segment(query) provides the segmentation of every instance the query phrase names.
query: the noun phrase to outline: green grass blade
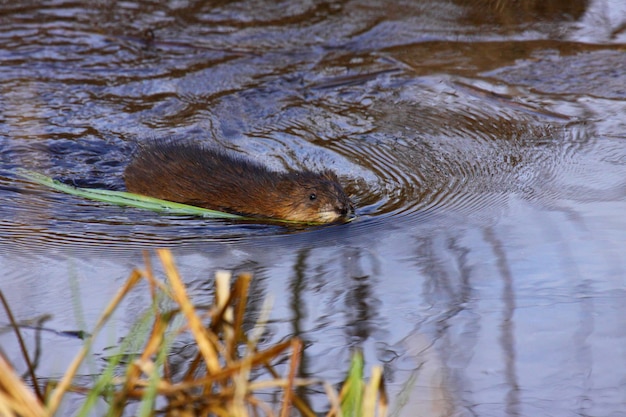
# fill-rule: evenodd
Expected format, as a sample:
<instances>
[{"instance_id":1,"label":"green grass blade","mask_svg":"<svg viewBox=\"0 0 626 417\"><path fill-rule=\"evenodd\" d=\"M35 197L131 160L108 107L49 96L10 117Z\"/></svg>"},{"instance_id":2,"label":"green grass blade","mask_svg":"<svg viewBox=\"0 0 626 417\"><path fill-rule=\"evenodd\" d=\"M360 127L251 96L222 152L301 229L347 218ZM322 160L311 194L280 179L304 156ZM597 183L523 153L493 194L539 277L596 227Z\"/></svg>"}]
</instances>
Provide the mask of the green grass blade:
<instances>
[{"instance_id":1,"label":"green grass blade","mask_svg":"<svg viewBox=\"0 0 626 417\"><path fill-rule=\"evenodd\" d=\"M346 380L344 384L345 394L341 402L342 415L345 417L362 417L363 396L364 384L363 380L364 368L364 360L362 352L359 350L355 350L352 355L351 363Z\"/></svg>"},{"instance_id":2,"label":"green grass blade","mask_svg":"<svg viewBox=\"0 0 626 417\"><path fill-rule=\"evenodd\" d=\"M188 215L201 216L207 218L240 219L246 219L245 217L233 214L168 201L140 195L128 192L108 190L90 189L76 187L65 184L39 173L19 168L16 172L18 176L29 180L38 184L46 186L58 191L92 200L105 202L117 205L133 207L179 215Z\"/></svg>"}]
</instances>

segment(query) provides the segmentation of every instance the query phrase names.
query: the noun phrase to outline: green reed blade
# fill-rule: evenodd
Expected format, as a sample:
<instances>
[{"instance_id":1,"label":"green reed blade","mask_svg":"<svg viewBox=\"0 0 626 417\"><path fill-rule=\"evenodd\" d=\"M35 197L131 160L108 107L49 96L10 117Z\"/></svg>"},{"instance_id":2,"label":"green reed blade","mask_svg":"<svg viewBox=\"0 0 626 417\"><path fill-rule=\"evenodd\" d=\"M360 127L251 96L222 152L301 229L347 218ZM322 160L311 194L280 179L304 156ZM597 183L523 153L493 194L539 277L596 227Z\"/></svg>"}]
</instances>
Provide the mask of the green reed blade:
<instances>
[{"instance_id":1,"label":"green reed blade","mask_svg":"<svg viewBox=\"0 0 626 417\"><path fill-rule=\"evenodd\" d=\"M342 415L345 417L358 417L362 416L363 400L363 393L365 384L363 380L364 370L364 361L363 354L359 349L353 352L349 371L343 387L342 392L344 395L341 401L341 405Z\"/></svg>"},{"instance_id":2,"label":"green reed blade","mask_svg":"<svg viewBox=\"0 0 626 417\"><path fill-rule=\"evenodd\" d=\"M169 214L201 216L207 218L242 219L246 219L246 217L179 203L172 202L127 192L119 191L81 188L68 185L39 173L24 169L18 169L16 172L19 176L41 185L47 186L61 192L97 201L105 202L118 205L140 208L160 212L165 212Z\"/></svg>"}]
</instances>

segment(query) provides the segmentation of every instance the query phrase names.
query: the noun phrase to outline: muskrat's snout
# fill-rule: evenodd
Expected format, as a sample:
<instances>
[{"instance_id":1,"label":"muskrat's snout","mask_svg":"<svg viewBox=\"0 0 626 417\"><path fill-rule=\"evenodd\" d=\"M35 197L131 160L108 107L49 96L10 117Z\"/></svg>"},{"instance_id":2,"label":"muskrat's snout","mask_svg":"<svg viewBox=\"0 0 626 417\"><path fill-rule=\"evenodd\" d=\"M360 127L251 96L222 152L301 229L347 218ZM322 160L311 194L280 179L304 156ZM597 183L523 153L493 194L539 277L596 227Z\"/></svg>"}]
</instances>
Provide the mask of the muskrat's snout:
<instances>
[{"instance_id":1,"label":"muskrat's snout","mask_svg":"<svg viewBox=\"0 0 626 417\"><path fill-rule=\"evenodd\" d=\"M332 221L344 221L349 219L354 216L354 205L350 199L344 193L343 189L339 188L336 195L337 200L334 207L334 211L336 216Z\"/></svg>"},{"instance_id":2,"label":"muskrat's snout","mask_svg":"<svg viewBox=\"0 0 626 417\"><path fill-rule=\"evenodd\" d=\"M339 206L336 208L336 212L340 215L341 218L345 218L352 217L354 214L354 206L352 202L349 198L346 197L346 201L341 201Z\"/></svg>"}]
</instances>

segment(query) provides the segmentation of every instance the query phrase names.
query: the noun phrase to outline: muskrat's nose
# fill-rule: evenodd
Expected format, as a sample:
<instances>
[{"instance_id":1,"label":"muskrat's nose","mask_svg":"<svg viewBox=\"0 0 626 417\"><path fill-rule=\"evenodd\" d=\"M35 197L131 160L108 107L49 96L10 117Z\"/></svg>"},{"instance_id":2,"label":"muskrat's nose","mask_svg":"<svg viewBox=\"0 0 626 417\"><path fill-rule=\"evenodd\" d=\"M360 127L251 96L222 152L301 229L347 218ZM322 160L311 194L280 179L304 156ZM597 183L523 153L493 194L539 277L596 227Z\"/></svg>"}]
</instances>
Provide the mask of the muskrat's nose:
<instances>
[{"instance_id":1,"label":"muskrat's nose","mask_svg":"<svg viewBox=\"0 0 626 417\"><path fill-rule=\"evenodd\" d=\"M354 209L352 205L350 204L348 205L343 205L339 207L338 207L337 211L342 217L346 217L354 213Z\"/></svg>"}]
</instances>

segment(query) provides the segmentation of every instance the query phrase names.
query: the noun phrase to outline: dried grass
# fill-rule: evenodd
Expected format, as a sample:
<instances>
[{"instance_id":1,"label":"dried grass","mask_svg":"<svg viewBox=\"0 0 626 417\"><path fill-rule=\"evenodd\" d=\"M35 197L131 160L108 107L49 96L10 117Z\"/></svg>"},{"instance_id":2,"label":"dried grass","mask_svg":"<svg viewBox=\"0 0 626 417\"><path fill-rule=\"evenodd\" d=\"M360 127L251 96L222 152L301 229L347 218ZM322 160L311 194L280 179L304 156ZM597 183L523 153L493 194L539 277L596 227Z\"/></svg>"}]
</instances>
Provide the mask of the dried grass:
<instances>
[{"instance_id":1,"label":"dried grass","mask_svg":"<svg viewBox=\"0 0 626 417\"><path fill-rule=\"evenodd\" d=\"M115 416L127 415L129 405L136 405L133 414L149 416L158 414L169 416L226 416L230 417L271 416L287 417L297 410L301 416L319 416L296 393L296 388L313 385L323 386L329 397L328 417L364 417L385 416L387 408L380 367L373 368L369 384L363 382L363 356L358 352L354 355L347 379L339 393L327 382L296 377L304 347L297 337L263 349L258 343L266 319L268 308L251 331L246 333L243 327L251 279L250 274L240 274L232 284L230 273L217 273L214 305L203 313L192 304L169 251L159 249L158 254L167 278L164 283L154 276L147 255L145 270L134 270L100 317L91 335L58 383L48 385L43 393L38 388L33 368L28 364L34 388L29 387L14 371L5 358L0 355L0 415L30 417L55 416L67 392L85 393L85 400L77 415L89 415L98 399L103 398L111 405L106 415ZM91 387L78 386L74 381L79 367L89 353L92 342L124 298L142 280L148 281L153 302L149 317L151 325L140 354L128 363L122 376L117 372L125 355L123 344L118 358L111 358L107 367ZM198 351L196 357L186 363L187 367L181 377L173 378L168 358L173 341L185 332L193 336ZM281 402L272 404L263 400L263 394L269 390L280 392ZM21 340L19 327L14 321L4 297L0 297L9 316L17 337ZM158 308L163 297L172 301L176 308L165 311ZM284 376L280 373L274 363L280 363ZM24 360L29 364L27 352L23 347ZM182 317L184 321L182 327L175 324ZM258 378L250 378L254 370Z\"/></svg>"}]
</instances>

